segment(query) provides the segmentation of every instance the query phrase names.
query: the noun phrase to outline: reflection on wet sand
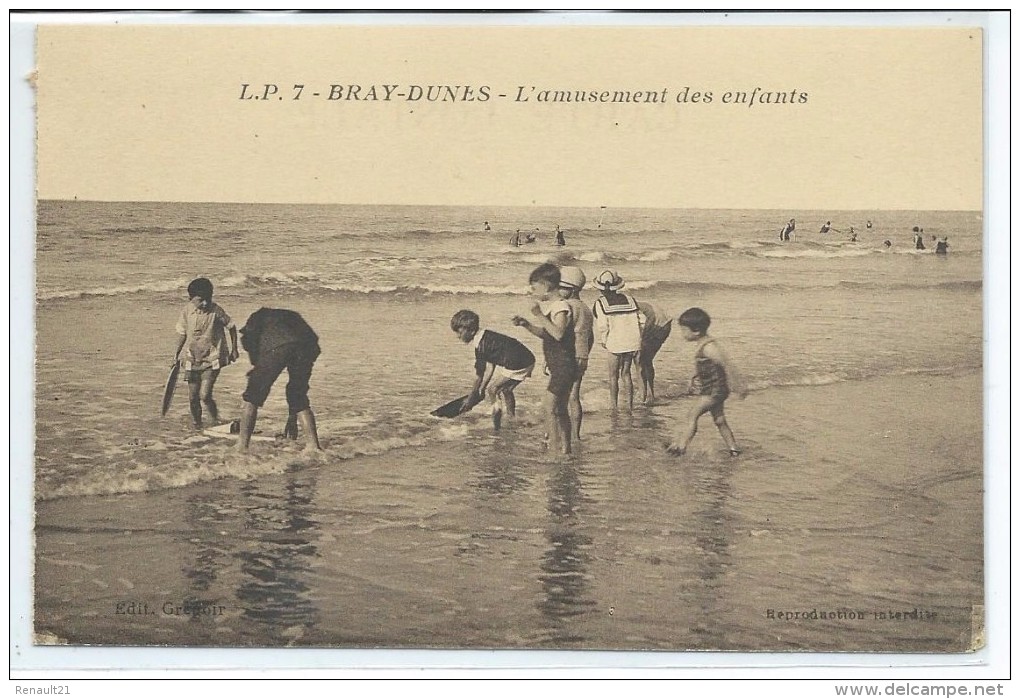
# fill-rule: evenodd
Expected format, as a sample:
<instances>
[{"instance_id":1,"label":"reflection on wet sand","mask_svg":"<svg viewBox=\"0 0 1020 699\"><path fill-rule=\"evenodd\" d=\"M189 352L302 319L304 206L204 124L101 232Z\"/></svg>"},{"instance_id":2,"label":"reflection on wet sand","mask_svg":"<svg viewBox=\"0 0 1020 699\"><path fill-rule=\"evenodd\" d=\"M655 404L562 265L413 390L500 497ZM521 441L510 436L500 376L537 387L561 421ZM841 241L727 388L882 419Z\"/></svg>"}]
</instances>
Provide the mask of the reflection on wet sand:
<instances>
[{"instance_id":1,"label":"reflection on wet sand","mask_svg":"<svg viewBox=\"0 0 1020 699\"><path fill-rule=\"evenodd\" d=\"M548 546L541 557L539 578L544 596L537 605L544 618L552 625L546 643L578 643L586 640L569 621L590 612L597 604L590 594L588 566L593 539L584 529L578 510L590 499L584 495L577 467L569 462L559 466L549 479L548 509L551 519L546 535Z\"/></svg>"},{"instance_id":2,"label":"reflection on wet sand","mask_svg":"<svg viewBox=\"0 0 1020 699\"><path fill-rule=\"evenodd\" d=\"M297 641L316 625L317 609L308 596L309 588L306 579L310 561L320 555L312 540L318 532L318 524L310 517L315 481L309 474L290 474L282 492L261 490L259 481L248 482L241 488L247 503L243 524L250 537L242 541L237 556L241 561L242 578L235 594L242 607L242 616L258 625L251 633L259 644L284 645Z\"/></svg>"},{"instance_id":3,"label":"reflection on wet sand","mask_svg":"<svg viewBox=\"0 0 1020 699\"><path fill-rule=\"evenodd\" d=\"M511 448L510 444L501 438L492 450L478 450L478 457L479 461L475 478L475 485L487 493L498 497L510 495L527 487L531 482L531 478L526 475L526 462L513 458L508 458L507 449Z\"/></svg>"},{"instance_id":4,"label":"reflection on wet sand","mask_svg":"<svg viewBox=\"0 0 1020 699\"><path fill-rule=\"evenodd\" d=\"M692 474L691 493L693 499L695 558L693 569L697 572L697 583L692 587L696 591L694 602L701 609L694 617L700 620L691 627L693 647L704 649L727 649L726 631L713 621L727 617L727 596L724 590L727 572L731 565L730 546L734 537L733 511L731 505L732 490L731 479L734 468L730 463L697 470Z\"/></svg>"},{"instance_id":5,"label":"reflection on wet sand","mask_svg":"<svg viewBox=\"0 0 1020 699\"><path fill-rule=\"evenodd\" d=\"M214 587L219 574L224 568L224 560L228 555L224 548L224 536L220 535L221 529L229 528L235 514L225 512L218 496L211 492L203 492L188 500L185 506L185 517L193 532L188 550L193 553L194 559L187 559L182 571L188 585L183 601L185 606L192 609L224 603ZM194 633L202 635L209 631L207 620L198 614L188 615Z\"/></svg>"}]
</instances>

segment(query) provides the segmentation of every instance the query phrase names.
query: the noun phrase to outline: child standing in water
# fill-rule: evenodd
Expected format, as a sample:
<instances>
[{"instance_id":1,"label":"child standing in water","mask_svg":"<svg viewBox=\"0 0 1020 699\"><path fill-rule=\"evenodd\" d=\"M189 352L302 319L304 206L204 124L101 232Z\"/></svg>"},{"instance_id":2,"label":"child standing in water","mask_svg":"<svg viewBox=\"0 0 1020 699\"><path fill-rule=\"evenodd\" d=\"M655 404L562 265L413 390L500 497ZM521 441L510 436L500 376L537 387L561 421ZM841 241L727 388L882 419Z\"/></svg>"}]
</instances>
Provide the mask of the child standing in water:
<instances>
[{"instance_id":1,"label":"child standing in water","mask_svg":"<svg viewBox=\"0 0 1020 699\"><path fill-rule=\"evenodd\" d=\"M670 453L680 456L684 454L696 433L698 420L706 412L710 413L732 456L739 456L740 450L724 415L724 403L732 390L743 400L747 392L744 382L733 363L728 358L716 340L706 334L711 321L708 314L700 308L692 308L685 311L677 321L682 336L686 341L699 343L695 353L695 374L691 383L691 392L700 396L691 411L684 431L666 446Z\"/></svg>"},{"instance_id":2,"label":"child standing in water","mask_svg":"<svg viewBox=\"0 0 1020 699\"><path fill-rule=\"evenodd\" d=\"M641 347L642 335L641 318L636 301L628 295L618 292L624 285L623 279L612 270L606 270L595 279L594 283L601 291L601 295L594 305L592 310L598 332L596 336L599 342L609 353L608 370L611 408L617 411L619 399L619 385L622 378L626 392L628 409L633 409L634 388L632 374L632 366L636 356Z\"/></svg>"},{"instance_id":3,"label":"child standing in water","mask_svg":"<svg viewBox=\"0 0 1020 699\"><path fill-rule=\"evenodd\" d=\"M477 377L462 411L466 412L486 398L490 401L494 430L500 430L503 410L511 417L515 417L515 403L514 388L533 373L535 358L531 351L516 339L491 330L481 329L479 316L471 310L460 310L451 318L451 328L463 342L473 345L475 353L475 368Z\"/></svg>"},{"instance_id":4,"label":"child standing in water","mask_svg":"<svg viewBox=\"0 0 1020 699\"><path fill-rule=\"evenodd\" d=\"M571 389L568 405L573 440L579 440L583 414L583 409L580 399L580 386L588 365L589 355L594 342L592 313L585 303L581 301L579 295L586 282L586 277L580 268L572 266L560 267L561 280L559 290L560 295L572 309L574 321L574 346L577 365L577 372Z\"/></svg>"},{"instance_id":5,"label":"child standing in water","mask_svg":"<svg viewBox=\"0 0 1020 699\"><path fill-rule=\"evenodd\" d=\"M211 419L217 423L219 419L217 407L212 394L220 369L237 360L239 356L236 326L224 309L212 301L213 284L207 278L197 278L190 283L187 290L189 302L182 311L176 325L178 337L174 361L179 362L189 388L190 409L195 429L203 428L203 406Z\"/></svg>"},{"instance_id":6,"label":"child standing in water","mask_svg":"<svg viewBox=\"0 0 1020 699\"><path fill-rule=\"evenodd\" d=\"M536 301L531 309L533 320L516 315L511 319L514 324L525 328L543 341L543 349L549 380L544 405L547 415L550 451L559 451L566 455L571 453L572 434L568 408L568 399L578 371L574 343L574 321L571 306L556 293L561 281L560 270L555 264L547 263L539 266L530 275L529 282Z\"/></svg>"}]
</instances>

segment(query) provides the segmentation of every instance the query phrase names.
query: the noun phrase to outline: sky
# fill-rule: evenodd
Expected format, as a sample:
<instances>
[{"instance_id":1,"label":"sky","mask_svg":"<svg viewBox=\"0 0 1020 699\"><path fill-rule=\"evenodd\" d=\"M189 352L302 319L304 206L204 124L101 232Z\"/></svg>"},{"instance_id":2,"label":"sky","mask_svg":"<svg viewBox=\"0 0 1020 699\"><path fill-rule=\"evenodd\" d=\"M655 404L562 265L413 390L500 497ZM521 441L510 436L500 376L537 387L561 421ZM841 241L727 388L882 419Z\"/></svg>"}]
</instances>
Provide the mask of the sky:
<instances>
[{"instance_id":1,"label":"sky","mask_svg":"<svg viewBox=\"0 0 1020 699\"><path fill-rule=\"evenodd\" d=\"M818 209L981 209L983 200L983 32L975 27L300 26L91 25L43 25L38 34L38 197L62 199L327 203ZM543 90L582 93L593 102L541 102ZM431 87L453 86L456 100L413 99ZM361 88L357 96L391 99L349 99L352 85ZM612 101L615 92L632 94L631 102Z\"/></svg>"}]
</instances>

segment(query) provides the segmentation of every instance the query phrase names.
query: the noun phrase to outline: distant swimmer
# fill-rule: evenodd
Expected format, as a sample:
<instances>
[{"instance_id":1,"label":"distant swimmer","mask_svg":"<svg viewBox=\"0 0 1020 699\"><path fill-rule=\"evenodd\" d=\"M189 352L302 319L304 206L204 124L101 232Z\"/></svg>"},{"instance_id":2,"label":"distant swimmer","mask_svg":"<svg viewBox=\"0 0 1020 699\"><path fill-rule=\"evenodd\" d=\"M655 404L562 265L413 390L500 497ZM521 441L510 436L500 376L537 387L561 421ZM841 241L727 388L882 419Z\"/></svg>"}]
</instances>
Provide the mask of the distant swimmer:
<instances>
[{"instance_id":1,"label":"distant swimmer","mask_svg":"<svg viewBox=\"0 0 1020 699\"><path fill-rule=\"evenodd\" d=\"M857 242L857 235L855 230L853 226L851 226L849 230L850 240L850 242Z\"/></svg>"},{"instance_id":2,"label":"distant swimmer","mask_svg":"<svg viewBox=\"0 0 1020 699\"><path fill-rule=\"evenodd\" d=\"M820 229L820 233L823 234L829 233L831 229L831 221L826 221L826 222Z\"/></svg>"},{"instance_id":3,"label":"distant swimmer","mask_svg":"<svg viewBox=\"0 0 1020 699\"><path fill-rule=\"evenodd\" d=\"M532 243L536 242L536 235L533 233L528 233L526 236L524 243Z\"/></svg>"},{"instance_id":4,"label":"distant swimmer","mask_svg":"<svg viewBox=\"0 0 1020 699\"><path fill-rule=\"evenodd\" d=\"M795 231L795 219L791 218L787 224L785 225L780 234L780 241L791 241L791 236Z\"/></svg>"},{"instance_id":5,"label":"distant swimmer","mask_svg":"<svg viewBox=\"0 0 1020 699\"><path fill-rule=\"evenodd\" d=\"M873 226L871 219L867 220L866 227L867 229L871 229Z\"/></svg>"},{"instance_id":6,"label":"distant swimmer","mask_svg":"<svg viewBox=\"0 0 1020 699\"><path fill-rule=\"evenodd\" d=\"M924 250L926 249L924 244L923 237L920 232L920 230L916 225L913 229L914 234L913 239L914 245L916 250Z\"/></svg>"},{"instance_id":7,"label":"distant swimmer","mask_svg":"<svg viewBox=\"0 0 1020 699\"><path fill-rule=\"evenodd\" d=\"M890 248L891 248L892 244L891 240L887 240L889 239L885 240L883 244L887 249Z\"/></svg>"},{"instance_id":8,"label":"distant swimmer","mask_svg":"<svg viewBox=\"0 0 1020 699\"><path fill-rule=\"evenodd\" d=\"M560 228L558 224L556 227L556 246L565 246L566 244L563 231Z\"/></svg>"},{"instance_id":9,"label":"distant swimmer","mask_svg":"<svg viewBox=\"0 0 1020 699\"><path fill-rule=\"evenodd\" d=\"M485 221L484 224L484 230L487 231L491 231L491 227L488 221Z\"/></svg>"},{"instance_id":10,"label":"distant swimmer","mask_svg":"<svg viewBox=\"0 0 1020 699\"><path fill-rule=\"evenodd\" d=\"M509 242L510 245L518 247L522 245L520 229L517 229L515 233L511 238Z\"/></svg>"},{"instance_id":11,"label":"distant swimmer","mask_svg":"<svg viewBox=\"0 0 1020 699\"><path fill-rule=\"evenodd\" d=\"M949 246L947 237L944 237L936 243L935 250L935 254L942 255L946 255L948 251Z\"/></svg>"}]
</instances>

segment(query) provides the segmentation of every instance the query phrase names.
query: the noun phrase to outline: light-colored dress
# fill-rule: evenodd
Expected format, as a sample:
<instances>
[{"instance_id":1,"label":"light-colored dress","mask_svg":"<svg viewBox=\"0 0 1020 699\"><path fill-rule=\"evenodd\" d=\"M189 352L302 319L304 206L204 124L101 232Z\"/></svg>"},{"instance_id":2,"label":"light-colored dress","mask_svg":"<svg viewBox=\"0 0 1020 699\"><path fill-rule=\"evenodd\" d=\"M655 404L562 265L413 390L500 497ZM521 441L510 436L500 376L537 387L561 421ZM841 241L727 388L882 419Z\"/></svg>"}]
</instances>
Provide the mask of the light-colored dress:
<instances>
[{"instance_id":1,"label":"light-colored dress","mask_svg":"<svg viewBox=\"0 0 1020 699\"><path fill-rule=\"evenodd\" d=\"M177 334L187 337L178 356L183 371L199 371L222 368L230 364L229 347L225 333L236 325L219 304L211 303L207 309L199 309L189 302L182 311L176 325Z\"/></svg>"}]
</instances>

